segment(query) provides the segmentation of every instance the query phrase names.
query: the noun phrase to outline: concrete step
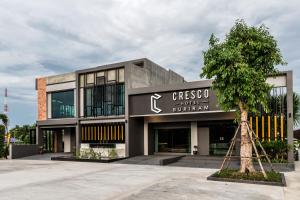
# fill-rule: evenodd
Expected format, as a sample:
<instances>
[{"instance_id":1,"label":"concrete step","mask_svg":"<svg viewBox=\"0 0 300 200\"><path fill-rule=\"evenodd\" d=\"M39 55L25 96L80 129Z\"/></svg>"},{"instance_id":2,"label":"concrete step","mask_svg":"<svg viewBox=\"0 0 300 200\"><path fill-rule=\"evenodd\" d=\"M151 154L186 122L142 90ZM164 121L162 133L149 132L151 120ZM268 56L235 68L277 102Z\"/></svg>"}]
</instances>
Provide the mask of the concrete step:
<instances>
[{"instance_id":1,"label":"concrete step","mask_svg":"<svg viewBox=\"0 0 300 200\"><path fill-rule=\"evenodd\" d=\"M137 156L122 160L116 162L114 163L127 164L134 164L151 165L165 165L170 164L179 160L179 159L184 156L170 155L171 156L165 155L152 155L148 156Z\"/></svg>"}]
</instances>

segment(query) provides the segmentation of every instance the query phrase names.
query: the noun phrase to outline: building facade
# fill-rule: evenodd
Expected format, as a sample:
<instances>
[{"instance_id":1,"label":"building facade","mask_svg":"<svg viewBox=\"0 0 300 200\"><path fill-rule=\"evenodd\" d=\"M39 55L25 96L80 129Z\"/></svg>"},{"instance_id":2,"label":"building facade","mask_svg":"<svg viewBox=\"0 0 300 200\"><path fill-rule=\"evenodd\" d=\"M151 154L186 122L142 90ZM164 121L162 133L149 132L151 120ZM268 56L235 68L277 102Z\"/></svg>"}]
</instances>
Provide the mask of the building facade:
<instances>
[{"instance_id":1,"label":"building facade","mask_svg":"<svg viewBox=\"0 0 300 200\"><path fill-rule=\"evenodd\" d=\"M108 149L114 149L119 157L126 157L138 155L165 154L189 154L208 155L222 155L226 153L231 139L237 126L234 122L235 115L233 110L229 112L224 112L218 107L216 96L211 87L213 82L209 80L186 82L182 76L170 70L167 70L147 59L139 59L118 63L110 64L55 76L44 77L36 79L36 85L38 100L37 143L43 147L45 151L56 152L72 152L91 148L103 152ZM259 116L249 115L250 123L259 138L264 141L279 140L287 140L291 145L293 140L292 85L292 72L283 72L267 80L273 87L270 97L270 105L273 109L270 114L263 113ZM293 162L293 154L289 151L289 161Z\"/></svg>"}]
</instances>

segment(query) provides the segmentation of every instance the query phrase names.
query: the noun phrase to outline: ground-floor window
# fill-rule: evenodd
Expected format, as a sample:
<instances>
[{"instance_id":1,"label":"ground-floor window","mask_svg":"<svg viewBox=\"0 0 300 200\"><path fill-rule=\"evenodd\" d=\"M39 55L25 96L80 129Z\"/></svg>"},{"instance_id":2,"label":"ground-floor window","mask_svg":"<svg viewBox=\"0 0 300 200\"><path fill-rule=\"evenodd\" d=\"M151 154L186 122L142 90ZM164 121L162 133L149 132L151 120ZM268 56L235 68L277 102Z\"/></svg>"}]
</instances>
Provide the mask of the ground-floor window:
<instances>
[{"instance_id":1,"label":"ground-floor window","mask_svg":"<svg viewBox=\"0 0 300 200\"><path fill-rule=\"evenodd\" d=\"M125 124L123 123L107 123L103 124L92 124L82 125L81 130L81 139L82 143L99 143L103 144L120 143L125 143Z\"/></svg>"},{"instance_id":2,"label":"ground-floor window","mask_svg":"<svg viewBox=\"0 0 300 200\"><path fill-rule=\"evenodd\" d=\"M159 152L164 153L162 152L177 153L190 153L190 128L169 128L167 129L155 129L153 130L155 138L155 152Z\"/></svg>"},{"instance_id":3,"label":"ground-floor window","mask_svg":"<svg viewBox=\"0 0 300 200\"><path fill-rule=\"evenodd\" d=\"M221 122L209 125L209 143L210 141L209 149L210 155L225 155L229 148L231 140L232 139L236 129L237 128L235 124L232 121L228 122Z\"/></svg>"}]
</instances>

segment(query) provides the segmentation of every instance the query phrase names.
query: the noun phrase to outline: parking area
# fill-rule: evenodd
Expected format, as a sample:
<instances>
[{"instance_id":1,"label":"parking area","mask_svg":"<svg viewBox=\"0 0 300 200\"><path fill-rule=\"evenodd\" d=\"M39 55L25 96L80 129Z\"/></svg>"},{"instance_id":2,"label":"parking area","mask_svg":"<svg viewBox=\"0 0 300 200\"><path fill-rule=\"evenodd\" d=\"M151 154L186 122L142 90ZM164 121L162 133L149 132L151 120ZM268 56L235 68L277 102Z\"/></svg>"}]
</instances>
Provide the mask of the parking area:
<instances>
[{"instance_id":1,"label":"parking area","mask_svg":"<svg viewBox=\"0 0 300 200\"><path fill-rule=\"evenodd\" d=\"M205 178L216 170L214 169L193 168L168 166L112 164L71 162L19 159L21 160L0 160L0 200L37 199L61 200L72 199L87 199L91 200L98 199L137 199L150 200L168 199L172 200L181 199L186 199L190 200L195 199L254 199L258 200L263 199L271 200L288 199L297 199L300 194L300 175L299 171L291 172L286 173L288 187L286 188L271 186L216 182L207 181Z\"/></svg>"}]
</instances>

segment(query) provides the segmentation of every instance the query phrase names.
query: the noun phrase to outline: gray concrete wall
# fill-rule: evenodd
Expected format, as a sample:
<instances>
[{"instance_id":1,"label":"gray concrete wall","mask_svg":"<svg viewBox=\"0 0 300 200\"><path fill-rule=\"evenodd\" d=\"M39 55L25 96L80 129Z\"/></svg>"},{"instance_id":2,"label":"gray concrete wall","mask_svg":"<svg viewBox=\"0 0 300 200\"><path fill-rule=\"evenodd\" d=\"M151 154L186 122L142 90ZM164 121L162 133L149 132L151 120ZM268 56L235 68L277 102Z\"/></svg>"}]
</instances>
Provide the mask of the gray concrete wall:
<instances>
[{"instance_id":1,"label":"gray concrete wall","mask_svg":"<svg viewBox=\"0 0 300 200\"><path fill-rule=\"evenodd\" d=\"M209 128L207 127L198 127L198 155L209 155Z\"/></svg>"},{"instance_id":2,"label":"gray concrete wall","mask_svg":"<svg viewBox=\"0 0 300 200\"><path fill-rule=\"evenodd\" d=\"M64 142L64 152L71 152L71 134L70 129L65 129L63 138Z\"/></svg>"},{"instance_id":3,"label":"gray concrete wall","mask_svg":"<svg viewBox=\"0 0 300 200\"><path fill-rule=\"evenodd\" d=\"M63 74L51 76L46 77L47 79L47 85L56 84L69 82L77 80L76 79L75 71L70 73Z\"/></svg>"},{"instance_id":4,"label":"gray concrete wall","mask_svg":"<svg viewBox=\"0 0 300 200\"><path fill-rule=\"evenodd\" d=\"M139 88L152 86L156 86L172 84L177 83L182 83L184 82L184 78L178 74L173 71L169 70L166 70L166 69L147 59L142 59L141 61L133 62L128 65L129 71L128 69L127 77L129 81L128 82L127 88ZM142 67L140 64L143 63Z\"/></svg>"},{"instance_id":5,"label":"gray concrete wall","mask_svg":"<svg viewBox=\"0 0 300 200\"><path fill-rule=\"evenodd\" d=\"M9 159L13 159L25 157L35 155L39 153L39 145L35 144L10 144L9 151Z\"/></svg>"},{"instance_id":6,"label":"gray concrete wall","mask_svg":"<svg viewBox=\"0 0 300 200\"><path fill-rule=\"evenodd\" d=\"M293 75L292 71L288 71L287 73L286 71L286 76L287 94L287 134L288 144L293 145L293 106ZM294 156L293 149L289 149L291 150L288 153L288 162L290 163L294 163Z\"/></svg>"}]
</instances>

